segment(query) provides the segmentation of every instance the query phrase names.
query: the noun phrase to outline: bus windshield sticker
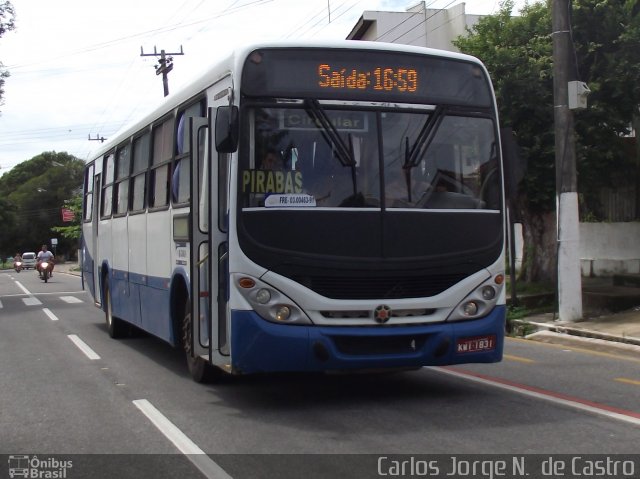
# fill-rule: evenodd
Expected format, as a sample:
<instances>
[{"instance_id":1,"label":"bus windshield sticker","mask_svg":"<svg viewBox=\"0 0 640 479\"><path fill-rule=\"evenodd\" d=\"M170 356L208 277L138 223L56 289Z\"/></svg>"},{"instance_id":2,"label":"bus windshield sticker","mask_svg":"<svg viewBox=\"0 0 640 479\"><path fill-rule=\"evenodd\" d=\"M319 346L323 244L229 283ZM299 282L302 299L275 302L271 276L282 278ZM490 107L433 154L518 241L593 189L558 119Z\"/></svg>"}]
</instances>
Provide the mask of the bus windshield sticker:
<instances>
[{"instance_id":1,"label":"bus windshield sticker","mask_svg":"<svg viewBox=\"0 0 640 479\"><path fill-rule=\"evenodd\" d=\"M254 194L276 193L285 194L298 194L303 192L303 184L302 173L299 171L283 171L261 170L244 170L242 173L242 192Z\"/></svg>"},{"instance_id":2,"label":"bus windshield sticker","mask_svg":"<svg viewBox=\"0 0 640 479\"><path fill-rule=\"evenodd\" d=\"M314 196L306 194L271 194L265 198L265 207L270 208L278 207L282 208L295 207L316 207L316 200Z\"/></svg>"},{"instance_id":3,"label":"bus windshield sticker","mask_svg":"<svg viewBox=\"0 0 640 479\"><path fill-rule=\"evenodd\" d=\"M343 111L338 114L333 113L327 118L334 127L336 131L353 132L368 132L368 116L362 112L349 112ZM323 127L318 120L310 116L303 111L299 110L285 110L280 117L280 129L285 130L316 130Z\"/></svg>"}]
</instances>

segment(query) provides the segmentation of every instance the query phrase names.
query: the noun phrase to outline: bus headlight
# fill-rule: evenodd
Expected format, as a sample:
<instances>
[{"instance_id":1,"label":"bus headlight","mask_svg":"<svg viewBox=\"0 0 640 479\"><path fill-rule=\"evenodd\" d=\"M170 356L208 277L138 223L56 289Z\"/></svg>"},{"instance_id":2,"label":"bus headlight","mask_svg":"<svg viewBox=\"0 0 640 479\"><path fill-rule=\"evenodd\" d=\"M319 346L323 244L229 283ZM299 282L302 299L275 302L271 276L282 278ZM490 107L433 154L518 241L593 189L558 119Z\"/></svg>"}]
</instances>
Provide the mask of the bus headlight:
<instances>
[{"instance_id":1,"label":"bus headlight","mask_svg":"<svg viewBox=\"0 0 640 479\"><path fill-rule=\"evenodd\" d=\"M267 304L271 299L271 294L269 290L265 288L262 288L256 292L256 299L258 303L263 304Z\"/></svg>"},{"instance_id":2,"label":"bus headlight","mask_svg":"<svg viewBox=\"0 0 640 479\"><path fill-rule=\"evenodd\" d=\"M313 324L309 318L291 299L275 288L261 280L243 275L234 275L233 282L239 292L247 301L252 309L264 319L268 321L284 324Z\"/></svg>"},{"instance_id":3,"label":"bus headlight","mask_svg":"<svg viewBox=\"0 0 640 479\"><path fill-rule=\"evenodd\" d=\"M282 305L276 308L275 318L279 321L287 321L291 314L291 309L287 306Z\"/></svg>"},{"instance_id":4,"label":"bus headlight","mask_svg":"<svg viewBox=\"0 0 640 479\"><path fill-rule=\"evenodd\" d=\"M469 301L462 306L462 309L465 315L471 317L476 315L478 311L478 305L477 303L473 301Z\"/></svg>"},{"instance_id":5,"label":"bus headlight","mask_svg":"<svg viewBox=\"0 0 640 479\"><path fill-rule=\"evenodd\" d=\"M449 321L456 321L474 319L487 315L496 305L503 287L503 275L499 274L492 278L486 281L477 287L462 301L454 308L448 318Z\"/></svg>"},{"instance_id":6,"label":"bus headlight","mask_svg":"<svg viewBox=\"0 0 640 479\"><path fill-rule=\"evenodd\" d=\"M483 299L487 300L487 301L491 300L495 297L496 293L495 289L491 286L489 285L485 285L487 286L483 286L481 291Z\"/></svg>"}]
</instances>

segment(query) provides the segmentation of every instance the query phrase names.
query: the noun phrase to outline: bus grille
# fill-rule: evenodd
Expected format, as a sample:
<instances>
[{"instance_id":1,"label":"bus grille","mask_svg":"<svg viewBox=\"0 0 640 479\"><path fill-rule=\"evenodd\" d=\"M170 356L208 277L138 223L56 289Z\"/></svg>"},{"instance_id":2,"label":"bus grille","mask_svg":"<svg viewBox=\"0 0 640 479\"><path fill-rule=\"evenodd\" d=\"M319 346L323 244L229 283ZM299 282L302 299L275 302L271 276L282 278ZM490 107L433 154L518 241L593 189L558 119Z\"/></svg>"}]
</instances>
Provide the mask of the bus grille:
<instances>
[{"instance_id":1,"label":"bus grille","mask_svg":"<svg viewBox=\"0 0 640 479\"><path fill-rule=\"evenodd\" d=\"M331 338L341 354L356 355L373 355L396 354L411 354L415 353L423 348L429 336L425 334L420 335L406 336L386 336L372 337L350 336L336 336Z\"/></svg>"},{"instance_id":2,"label":"bus grille","mask_svg":"<svg viewBox=\"0 0 640 479\"><path fill-rule=\"evenodd\" d=\"M385 276L381 277L369 276L348 277L320 276L302 276L292 278L320 295L334 299L394 299L428 297L434 296L444 291L468 276L464 274L440 274L434 275L409 277L405 276Z\"/></svg>"}]
</instances>

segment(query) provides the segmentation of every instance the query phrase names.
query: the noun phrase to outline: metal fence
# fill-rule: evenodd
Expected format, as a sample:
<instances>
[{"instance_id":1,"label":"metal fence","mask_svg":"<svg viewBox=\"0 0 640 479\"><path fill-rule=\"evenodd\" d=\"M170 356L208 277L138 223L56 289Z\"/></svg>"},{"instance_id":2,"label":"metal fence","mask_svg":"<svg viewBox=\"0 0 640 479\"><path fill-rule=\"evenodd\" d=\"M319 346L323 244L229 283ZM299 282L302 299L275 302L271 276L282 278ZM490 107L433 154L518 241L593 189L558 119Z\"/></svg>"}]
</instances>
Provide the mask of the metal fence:
<instances>
[{"instance_id":1,"label":"metal fence","mask_svg":"<svg viewBox=\"0 0 640 479\"><path fill-rule=\"evenodd\" d=\"M640 219L638 213L637 201L636 197L637 193L636 188L632 186L625 186L617 188L603 188L600 193L599 197L602 209L601 212L602 220L606 222L626 222Z\"/></svg>"}]
</instances>

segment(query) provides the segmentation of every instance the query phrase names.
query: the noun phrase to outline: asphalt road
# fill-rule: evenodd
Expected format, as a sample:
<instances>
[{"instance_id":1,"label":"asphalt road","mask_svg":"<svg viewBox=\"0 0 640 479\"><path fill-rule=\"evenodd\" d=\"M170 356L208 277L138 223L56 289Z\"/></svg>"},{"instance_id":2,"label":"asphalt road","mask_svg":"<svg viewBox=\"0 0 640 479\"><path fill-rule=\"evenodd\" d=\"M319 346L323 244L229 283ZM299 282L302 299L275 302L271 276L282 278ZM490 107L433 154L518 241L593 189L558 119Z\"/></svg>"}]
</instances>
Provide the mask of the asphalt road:
<instances>
[{"instance_id":1,"label":"asphalt road","mask_svg":"<svg viewBox=\"0 0 640 479\"><path fill-rule=\"evenodd\" d=\"M379 477L388 455L437 455L441 473L453 454L542 454L637 454L640 434L640 358L514 339L507 340L505 361L497 364L424 369L408 373L353 375L271 375L235 378L216 385L195 384L188 375L182 354L160 340L141 333L118 341L107 337L103 314L81 288L79 277L58 273L46 285L32 272L0 272L0 454L11 455L8 462L0 462L0 478L19 462L18 456L75 460L66 477L107 477ZM640 462L635 463L635 475L640 474ZM471 477L497 477L488 473ZM60 466L50 462L39 467Z\"/></svg>"}]
</instances>

